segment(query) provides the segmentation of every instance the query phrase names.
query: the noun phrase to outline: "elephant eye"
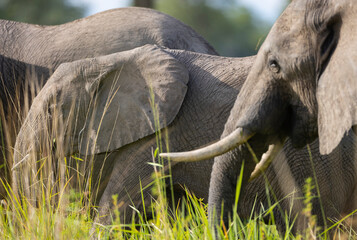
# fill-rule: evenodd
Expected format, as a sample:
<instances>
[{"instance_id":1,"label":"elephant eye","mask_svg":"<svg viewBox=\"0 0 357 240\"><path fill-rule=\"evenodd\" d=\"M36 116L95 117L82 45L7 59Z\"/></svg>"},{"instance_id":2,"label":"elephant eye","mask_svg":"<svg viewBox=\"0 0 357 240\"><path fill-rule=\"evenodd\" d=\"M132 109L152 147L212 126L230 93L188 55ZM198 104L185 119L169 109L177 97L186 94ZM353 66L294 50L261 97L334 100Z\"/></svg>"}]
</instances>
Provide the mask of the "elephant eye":
<instances>
[{"instance_id":1,"label":"elephant eye","mask_svg":"<svg viewBox=\"0 0 357 240\"><path fill-rule=\"evenodd\" d=\"M272 72L277 73L280 71L280 67L276 60L269 60L269 67Z\"/></svg>"}]
</instances>

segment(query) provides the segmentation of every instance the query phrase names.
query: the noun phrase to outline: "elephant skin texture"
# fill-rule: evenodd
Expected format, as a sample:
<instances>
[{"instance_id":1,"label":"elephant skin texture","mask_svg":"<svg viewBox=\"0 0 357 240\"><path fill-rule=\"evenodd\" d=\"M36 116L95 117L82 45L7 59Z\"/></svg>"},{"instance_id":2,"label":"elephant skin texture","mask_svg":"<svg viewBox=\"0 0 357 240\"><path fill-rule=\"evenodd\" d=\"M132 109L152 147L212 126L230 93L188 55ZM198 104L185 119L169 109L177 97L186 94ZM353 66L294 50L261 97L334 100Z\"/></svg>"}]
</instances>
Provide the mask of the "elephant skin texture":
<instances>
[{"instance_id":1,"label":"elephant skin texture","mask_svg":"<svg viewBox=\"0 0 357 240\"><path fill-rule=\"evenodd\" d=\"M2 47L0 51L0 75L3 86L0 91L3 133L5 134L0 161L0 165L5 164L5 168L0 168L0 179L8 181L9 170L12 164L11 150L15 142L15 137L22 123L22 119L26 114L32 99L42 87L49 77L61 63L104 55L127 50L147 44L155 44L174 49L180 49L217 55L216 51L200 36L191 28L178 20L154 10L142 8L122 8L106 11L98 14L61 25L51 26L42 26L4 20L0 20L0 43ZM7 193L1 184L0 191L0 198L4 197ZM8 156L5 162L4 155Z\"/></svg>"},{"instance_id":2,"label":"elephant skin texture","mask_svg":"<svg viewBox=\"0 0 357 240\"><path fill-rule=\"evenodd\" d=\"M237 94L247 75L254 57L240 58L229 58L184 51L162 49L156 46L146 46L105 56L62 64L54 73L34 100L29 112L16 139L13 172L13 189L22 188L28 199L34 199L36 195L29 186L35 187L38 175L32 176L32 169L37 168L35 159L41 154L46 156L53 150L43 151L46 142L56 142L56 153L60 151L59 158L78 153L83 160L83 174L88 174L89 169L93 168L91 189L96 189L93 201L99 205L98 219L101 223L109 224L112 219L107 213L111 207L113 195L118 195L118 203L123 203L120 208L122 221L130 221L132 210L129 205L142 209L140 184L144 187L152 182L153 166L147 163L152 161L152 152L156 147L156 141L153 111L150 107L151 93L155 96L154 104L157 108L157 114L160 118L159 128L166 128L169 137L167 141L171 150L180 151L187 148L192 149L219 139L228 116ZM172 181L178 197L184 185L200 198L207 199L212 160L200 163L172 163ZM144 196L146 204L151 201L151 188L144 188ZM198 124L204 124L204 128L198 128ZM101 125L102 120L107 122Z\"/></svg>"},{"instance_id":3,"label":"elephant skin texture","mask_svg":"<svg viewBox=\"0 0 357 240\"><path fill-rule=\"evenodd\" d=\"M94 201L100 206L96 221L110 225L113 194L118 196L122 221L130 222L133 210L128 205L132 205L141 211L143 206L140 185L144 187L144 200L147 206L151 200L151 189L145 187L152 182L153 166L147 163L152 161L152 152L156 147L155 129L152 125L152 114L146 105L150 98L150 91L142 86L151 86L160 118L159 127L168 133L168 143L171 151L179 151L196 148L219 139L238 93L246 78L255 57L241 58L228 58L184 51L164 49L149 45L139 48L106 56L63 64L55 72L35 99L16 141L14 180L17 187L25 186L24 190L31 197L31 192L27 191L26 183L36 182L36 177L27 174L28 181L24 181L24 173L37 167L26 155L34 152L37 158L42 145L47 133L53 131L47 119L52 119L56 111L62 124L56 126L74 126L65 119L73 119L69 115L75 113L78 119L74 122L84 124L73 129L62 127L56 138L57 148L67 156L77 153L87 162L93 161L93 189L98 189ZM288 141L266 173L267 183L271 185L270 196L266 194L266 182L263 175L248 184L238 206L239 215L243 218L249 217L252 209L257 213L269 207L269 198L272 203L282 200L274 211L276 222L281 233L285 231L285 219L281 212L291 212L292 219L299 213L295 229L302 228L306 223L305 218L299 214L302 208L301 196L306 177L313 177L312 164L316 170L316 175L325 216L338 219L354 206L348 206L355 186L355 166L353 151L355 147L355 137L351 132L331 154L321 157L318 148L318 141L314 141L311 146L311 162L309 152L305 149L300 150L294 149ZM201 162L171 162L173 190L176 199L182 196L184 186L198 197L207 200L213 159ZM317 198L313 200L313 213L317 215L320 222L322 216L320 202ZM103 115L109 121L98 130L97 120L103 119ZM212 179L230 172L226 170L221 172L212 172ZM113 99L107 109L105 113L107 99ZM122 110L123 106L133 106L128 111ZM90 105L91 99L96 99L96 106ZM341 183L332 188L331 181ZM89 165L81 169L87 174ZM111 96L110 89L117 95ZM142 94L147 97L135 97ZM230 182L234 187L237 182ZM129 119L132 123L124 123ZM116 124L122 120L124 124ZM132 84L136 87L127 86Z\"/></svg>"},{"instance_id":4,"label":"elephant skin texture","mask_svg":"<svg viewBox=\"0 0 357 240\"><path fill-rule=\"evenodd\" d=\"M335 155L335 151L344 151L346 142L352 141L355 136L350 130L357 122L357 49L354 45L357 41L357 6L354 0L296 0L291 2L276 22L262 45L250 72L238 96L229 116L221 137L220 143L243 136L241 142L245 142L249 138L248 143L258 159L266 152L269 146L279 146L287 140L294 147L300 148L318 138L321 155L330 154ZM237 146L234 141L229 141L231 146L223 149L233 150L222 155L223 151L217 151L212 170L209 197L209 212L214 212L219 216L222 211L221 206L222 200L227 207L223 211L223 216L226 224L232 211L232 205L234 201L236 183L243 161L244 169L242 191L250 194L247 188L248 180L256 164L249 148L245 145ZM335 203L346 201L346 194L352 194L352 189L348 187L345 194L339 194ZM335 159L330 163L331 167L344 165L344 157ZM355 180L355 168L352 163L348 176L350 176L349 185ZM195 152L205 153L214 146L220 146L218 143ZM320 220L318 224L326 228L332 224ZM347 206L338 204L337 210ZM338 178L345 172L336 172ZM335 182L331 182L331 189L335 188ZM355 154L356 150L352 148L349 153ZM331 211L327 216L336 217ZM323 164L317 161L316 165ZM335 213L342 214L339 210Z\"/></svg>"}]
</instances>

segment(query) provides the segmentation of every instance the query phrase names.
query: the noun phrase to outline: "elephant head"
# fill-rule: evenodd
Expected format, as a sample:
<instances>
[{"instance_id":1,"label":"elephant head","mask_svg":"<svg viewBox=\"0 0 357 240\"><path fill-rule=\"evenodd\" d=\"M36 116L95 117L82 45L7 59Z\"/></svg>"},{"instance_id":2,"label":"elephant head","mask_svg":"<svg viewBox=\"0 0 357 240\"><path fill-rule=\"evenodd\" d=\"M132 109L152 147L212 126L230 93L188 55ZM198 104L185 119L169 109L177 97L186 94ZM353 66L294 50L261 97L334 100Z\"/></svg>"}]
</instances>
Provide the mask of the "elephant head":
<instances>
[{"instance_id":1,"label":"elephant head","mask_svg":"<svg viewBox=\"0 0 357 240\"><path fill-rule=\"evenodd\" d=\"M257 59L237 100L235 108L232 112L235 116L235 125L250 132L284 137L289 136L295 146L300 147L319 136L321 154L328 154L337 146L341 139L352 126L357 123L357 67L357 51L353 44L357 38L355 17L357 9L353 1L307 1L293 1L276 22L259 51Z\"/></svg>"},{"instance_id":2,"label":"elephant head","mask_svg":"<svg viewBox=\"0 0 357 240\"><path fill-rule=\"evenodd\" d=\"M171 56L155 46L148 45L134 50L121 52L96 58L80 60L60 65L34 100L28 115L19 132L15 146L13 173L14 188L22 186L27 191L32 183L36 182L36 176L23 174L27 173L31 174L29 169L36 169L36 162L28 159L35 159L40 154L52 155L54 149L64 157L76 153L86 156L109 152L152 134L172 122L180 108L187 90L188 72L185 67ZM31 192L24 192L30 196Z\"/></svg>"},{"instance_id":3,"label":"elephant head","mask_svg":"<svg viewBox=\"0 0 357 240\"><path fill-rule=\"evenodd\" d=\"M355 45L357 38L357 6L353 0L293 0L276 22L261 47L250 72L238 96L225 127L221 140L215 144L192 152L165 154L173 159L204 159L221 154L226 154L215 158L212 174L209 200L211 209L215 207L219 209L223 199L228 209L233 201L237 177L241 165L241 161L245 160L243 183L244 187L250 173L254 168L255 164L246 146L237 147L247 141L259 159L270 144L277 144L289 137L295 147L301 147L310 142L318 136L320 143L320 153L325 154L330 153L338 144L342 138L353 125L357 124L357 49Z\"/></svg>"}]
</instances>

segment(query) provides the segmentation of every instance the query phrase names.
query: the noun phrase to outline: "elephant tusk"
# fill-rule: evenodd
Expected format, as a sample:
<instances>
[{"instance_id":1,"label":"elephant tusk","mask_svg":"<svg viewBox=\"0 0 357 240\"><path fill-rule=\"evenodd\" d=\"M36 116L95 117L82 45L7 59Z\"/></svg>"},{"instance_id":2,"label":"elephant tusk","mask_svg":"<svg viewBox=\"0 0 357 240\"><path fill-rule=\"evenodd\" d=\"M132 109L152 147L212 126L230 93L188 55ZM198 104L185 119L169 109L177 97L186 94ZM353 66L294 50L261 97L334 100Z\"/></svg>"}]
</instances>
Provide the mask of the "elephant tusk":
<instances>
[{"instance_id":1,"label":"elephant tusk","mask_svg":"<svg viewBox=\"0 0 357 240\"><path fill-rule=\"evenodd\" d=\"M195 150L186 152L168 153L160 153L160 157L171 159L171 160L181 162L192 162L197 161L206 160L225 153L233 149L249 140L254 134L244 132L244 128L238 128L230 134L217 142L205 147Z\"/></svg>"},{"instance_id":2,"label":"elephant tusk","mask_svg":"<svg viewBox=\"0 0 357 240\"><path fill-rule=\"evenodd\" d=\"M279 143L274 144L270 145L266 153L263 154L261 160L257 164L254 170L251 174L249 181L249 182L255 179L261 175L270 165L272 161L277 155L283 147L283 143L279 141Z\"/></svg>"}]
</instances>

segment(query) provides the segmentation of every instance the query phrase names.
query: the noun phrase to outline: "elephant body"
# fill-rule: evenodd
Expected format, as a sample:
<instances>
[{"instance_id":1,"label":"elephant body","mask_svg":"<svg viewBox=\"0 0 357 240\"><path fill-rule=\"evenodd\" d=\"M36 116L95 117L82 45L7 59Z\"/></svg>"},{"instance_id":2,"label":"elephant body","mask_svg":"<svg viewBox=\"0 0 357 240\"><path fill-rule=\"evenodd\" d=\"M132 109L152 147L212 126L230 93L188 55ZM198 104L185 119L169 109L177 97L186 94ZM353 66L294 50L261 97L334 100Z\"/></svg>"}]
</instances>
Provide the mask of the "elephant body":
<instances>
[{"instance_id":1,"label":"elephant body","mask_svg":"<svg viewBox=\"0 0 357 240\"><path fill-rule=\"evenodd\" d=\"M0 33L2 37L0 43L3 47L0 51L1 72L5 87L11 89L9 97L5 94L1 95L3 106L7 107L9 99L13 96L16 85L29 81L37 81L37 85L41 86L61 63L104 55L134 48L147 44L155 44L172 49L180 49L217 55L216 51L199 35L192 29L178 20L155 10L134 7L110 10L85 18L64 24L52 26L42 26L4 20L0 20ZM34 74L37 79L32 80Z\"/></svg>"},{"instance_id":2,"label":"elephant body","mask_svg":"<svg viewBox=\"0 0 357 240\"><path fill-rule=\"evenodd\" d=\"M2 47L0 51L0 65L2 84L0 94L3 116L4 147L11 150L14 145L15 137L22 122L22 115L26 115L31 101L49 77L61 63L123 51L147 44L155 44L174 49L182 49L217 55L216 51L198 34L192 29L178 20L157 11L143 8L124 8L111 10L65 24L53 26L42 26L4 20L0 20L0 43ZM11 166L11 154L4 150L0 159L0 165L6 164L6 168L1 168L0 177L9 181L7 171ZM0 190L0 197L7 195L1 185ZM7 156L8 162L4 159L3 155Z\"/></svg>"},{"instance_id":3,"label":"elephant body","mask_svg":"<svg viewBox=\"0 0 357 240\"><path fill-rule=\"evenodd\" d=\"M171 122L165 123L162 127L166 127L169 136L167 140L170 148L176 151L197 147L202 144L207 144L219 138L235 98L248 72L254 57L242 58L230 58L201 54L185 51L164 50L157 47L146 46L132 50L92 59L87 59L61 65L51 77L35 99L27 117L18 135L15 147L14 166L14 188L24 183L24 172L35 167L36 163L26 160L26 155L37 149L41 149L41 142L46 138L39 138L52 131L46 119L53 118L52 111L59 105L61 113L59 117L65 122L69 117L70 102L62 102L72 98L81 97L74 102L87 102L86 92L77 89L85 91L86 77L77 82L78 77L84 75L77 69L86 69L84 73L90 76L96 76L103 82L100 91L96 90L94 94L105 92L105 84L109 85L115 80L106 78L116 75L103 70L97 70L96 67L111 66L117 71L121 69L121 65L115 66L113 62L122 57L127 60L126 55L141 53L147 63L149 59L155 62L160 62L160 66L165 65L161 58L169 58L169 63L176 65L168 68L163 76L170 72L176 72L178 67L187 71L188 75L182 74L176 79L187 78L187 90L180 100L175 100L179 105L178 111ZM78 130L60 130L60 132L69 132L68 135L56 138L57 149L61 149L69 156L76 153L80 153L81 158L85 159L84 174L93 168L92 178L95 200L100 206L99 216L107 215L99 218L101 222L109 225L111 218L108 213L112 203L112 196L118 194L118 202L124 203L121 207L123 221L130 218L132 211L128 206L133 204L140 209L141 203L140 185L145 186L152 182L153 167L147 163L152 161L152 149L156 149L156 137L153 130L147 134L143 128L144 123L133 126L140 136L123 137L126 139L133 138L133 142L126 143L122 146L108 152L102 151L100 146L102 140L98 140L97 146L89 144L89 151L84 150L87 146L80 148L81 144L77 144L79 138L88 139L84 131L90 132L95 131L78 126ZM207 199L212 160L204 163L172 163L172 179L178 198L182 190L182 186L186 186L199 197ZM133 122L138 121L144 117L137 117L137 110L130 110L125 117ZM103 134L104 144L111 142L110 135L117 136L115 129L113 133ZM145 202L151 200L151 189L147 187L144 191ZM78 116L86 115L87 105L75 107L80 110ZM136 72L143 72L143 69L134 71L129 64L123 64L129 68L122 71ZM122 109L132 102L117 101L124 104L112 109ZM103 123L103 131L117 128ZM205 128L196 128L197 123L205 123ZM95 118L101 116L98 110L93 110ZM152 66L152 70L161 74L162 70ZM180 92L179 87L169 87L176 92ZM117 127L129 126L122 122ZM60 140L69 137L72 141ZM130 129L128 135L135 135ZM60 142L67 146L60 148ZM131 78L129 84L135 84ZM86 123L86 119L77 121ZM161 84L167 80L161 80ZM166 115L162 117L172 118ZM114 118L109 122L115 122ZM126 129L120 129L121 133ZM145 102L149 100L144 98Z\"/></svg>"},{"instance_id":4,"label":"elephant body","mask_svg":"<svg viewBox=\"0 0 357 240\"><path fill-rule=\"evenodd\" d=\"M2 56L20 61L31 65L49 68L52 70L56 69L61 63L87 58L109 54L130 49L147 44L155 44L173 49L182 49L204 53L217 54L217 52L199 35L191 28L173 17L151 9L131 7L133 8L122 8L110 10L64 24L52 26L42 26L4 20L0 21L2 37L0 41L3 47L0 52Z\"/></svg>"},{"instance_id":5,"label":"elephant body","mask_svg":"<svg viewBox=\"0 0 357 240\"><path fill-rule=\"evenodd\" d=\"M185 97L180 109L172 123L163 131L163 135L167 130L168 138L164 140L169 143L169 149L173 151L181 151L188 148L193 149L201 145L205 145L218 139L221 133L232 106L232 102L244 81L254 57L240 58L231 58L214 56L183 51L166 51L174 57L189 71L189 80ZM124 213L122 221L131 221L132 211L128 206L133 203L139 210L143 211L140 190L140 185L145 186L153 182L152 175L155 169L147 162L152 162L153 154L151 149L157 149L156 135L152 134L116 150L110 154L110 159L105 160L110 164L106 168L109 172L101 176L109 176L101 181L100 191L97 196L100 216L105 216L112 210L112 196L118 194L118 202L124 203L119 210ZM181 197L186 197L185 188L207 203L209 184L213 159L203 162L179 163L171 162L171 168L173 191L176 204ZM147 216L151 215L148 209L152 200L152 188L143 190L144 194ZM100 169L106 154L99 154L96 158L94 169ZM99 217L101 223L108 224L112 221L112 217ZM171 194L170 182L167 180L167 194ZM197 123L204 123L204 128L197 128Z\"/></svg>"}]
</instances>

